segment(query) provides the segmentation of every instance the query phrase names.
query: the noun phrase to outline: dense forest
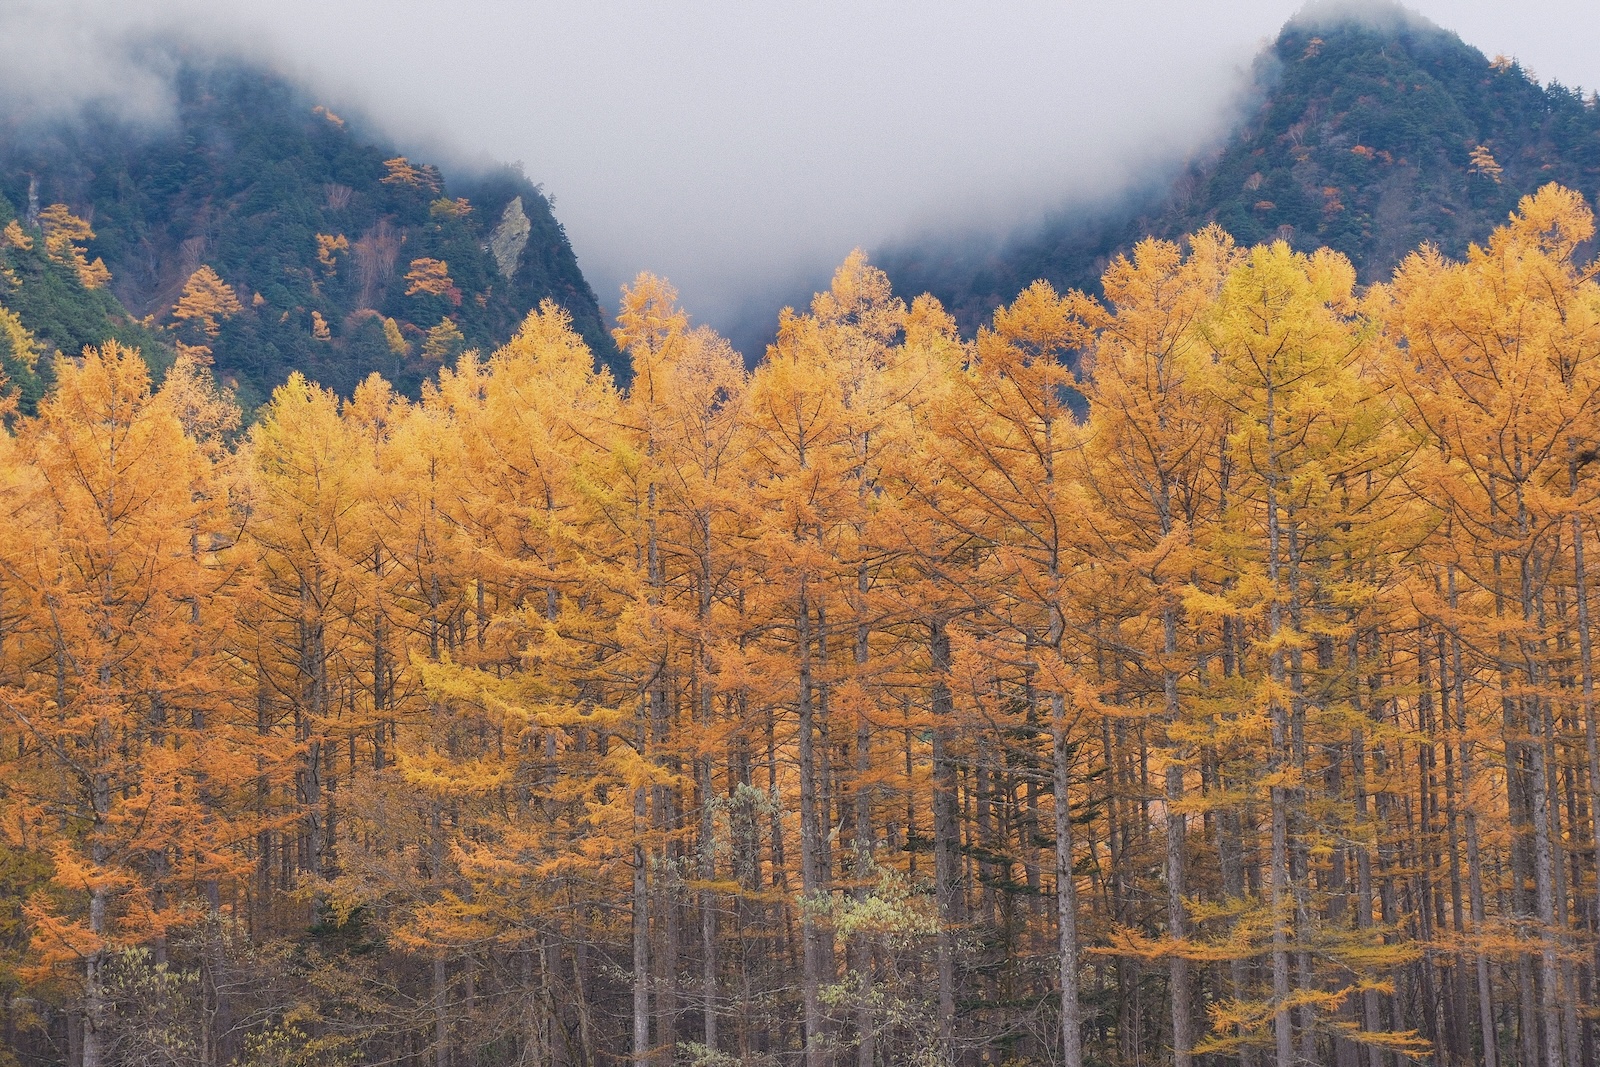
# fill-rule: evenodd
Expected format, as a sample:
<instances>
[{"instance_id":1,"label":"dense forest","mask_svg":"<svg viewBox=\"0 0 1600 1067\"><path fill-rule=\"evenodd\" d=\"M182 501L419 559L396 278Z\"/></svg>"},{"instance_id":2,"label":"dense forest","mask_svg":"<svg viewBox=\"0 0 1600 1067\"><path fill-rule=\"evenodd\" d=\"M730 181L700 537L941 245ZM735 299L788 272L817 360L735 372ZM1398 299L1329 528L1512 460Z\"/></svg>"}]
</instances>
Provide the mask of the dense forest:
<instances>
[{"instance_id":1,"label":"dense forest","mask_svg":"<svg viewBox=\"0 0 1600 1067\"><path fill-rule=\"evenodd\" d=\"M0 1059L21 1065L650 1064L908 1064L1593 1064L1600 1007L1600 762L1588 569L1600 548L1600 283L1579 253L1595 227L1582 196L1550 184L1458 259L1426 246L1365 290L1341 253L1238 243L1214 225L1175 243L1149 239L1107 266L1102 298L1031 285L968 342L932 297L904 304L858 253L803 313L784 312L776 342L753 371L650 275L625 291L614 336L636 372L623 391L551 302L492 355L464 352L411 402L373 375L344 400L294 374L241 436L238 412L187 348L153 391L145 361L116 340L54 362L51 390L0 433Z\"/></svg>"},{"instance_id":2,"label":"dense forest","mask_svg":"<svg viewBox=\"0 0 1600 1067\"><path fill-rule=\"evenodd\" d=\"M1453 34L1394 4L1364 5L1356 18L1348 5L1313 5L1290 21L1257 61L1249 108L1222 145L1208 146L1170 181L1111 203L1081 208L990 253L928 240L888 251L882 258L898 292L933 292L950 309L967 335L1035 278L1093 293L1110 258L1149 234L1174 240L1214 221L1244 243L1283 239L1300 252L1328 246L1350 258L1363 284L1382 280L1415 248L1427 241L1456 257L1514 209L1519 199L1552 181L1587 192L1600 188L1600 113L1595 94L1540 80L1512 58L1486 56Z\"/></svg>"},{"instance_id":3,"label":"dense forest","mask_svg":"<svg viewBox=\"0 0 1600 1067\"><path fill-rule=\"evenodd\" d=\"M180 54L172 58L173 115L144 125L92 108L68 120L0 116L0 227L20 217L20 237L40 228L68 236L84 269L64 252L45 257L43 247L0 287L0 299L45 346L72 354L110 339L139 346L158 375L175 357L177 346L204 347L244 408L252 412L296 369L345 395L374 370L415 399L424 379L469 347L487 350L509 339L528 311L547 298L562 306L599 359L616 363L599 307L547 198L515 168L453 176L358 135L356 119L348 120L276 76L237 62L203 61ZM20 239L2 254L21 256Z\"/></svg>"}]
</instances>

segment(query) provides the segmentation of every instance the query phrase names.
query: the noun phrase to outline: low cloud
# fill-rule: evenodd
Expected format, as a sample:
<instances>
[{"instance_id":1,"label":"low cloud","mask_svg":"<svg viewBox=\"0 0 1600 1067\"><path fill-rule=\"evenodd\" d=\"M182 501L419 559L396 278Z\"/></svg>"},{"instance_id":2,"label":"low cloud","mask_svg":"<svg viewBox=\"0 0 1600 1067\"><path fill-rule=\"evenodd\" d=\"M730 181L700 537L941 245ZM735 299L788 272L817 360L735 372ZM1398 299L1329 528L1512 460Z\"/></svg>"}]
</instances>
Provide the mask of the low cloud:
<instances>
[{"instance_id":1,"label":"low cloud","mask_svg":"<svg viewBox=\"0 0 1600 1067\"><path fill-rule=\"evenodd\" d=\"M16 110L55 114L94 98L148 122L169 105L162 69L138 43L166 35L275 66L339 107L356 109L403 145L463 166L490 159L516 161L552 195L585 271L605 304L614 303L617 285L646 268L674 279L694 316L725 328L776 314L776 303L826 274L852 247L904 243L921 233L994 235L1015 231L1074 204L1100 202L1215 141L1237 115L1252 58L1299 6L1291 0L1111 4L1012 0L995 4L843 2L780 6L738 2L569 4L280 1L230 10L196 0L158 0L133 6L97 0L0 0L0 88ZM1492 5L1439 3L1417 6L1488 52L1517 52L1546 78L1600 83L1600 58L1570 42L1592 16L1574 3L1528 2L1497 16ZM1568 34L1528 29L1529 22L1564 20Z\"/></svg>"}]
</instances>

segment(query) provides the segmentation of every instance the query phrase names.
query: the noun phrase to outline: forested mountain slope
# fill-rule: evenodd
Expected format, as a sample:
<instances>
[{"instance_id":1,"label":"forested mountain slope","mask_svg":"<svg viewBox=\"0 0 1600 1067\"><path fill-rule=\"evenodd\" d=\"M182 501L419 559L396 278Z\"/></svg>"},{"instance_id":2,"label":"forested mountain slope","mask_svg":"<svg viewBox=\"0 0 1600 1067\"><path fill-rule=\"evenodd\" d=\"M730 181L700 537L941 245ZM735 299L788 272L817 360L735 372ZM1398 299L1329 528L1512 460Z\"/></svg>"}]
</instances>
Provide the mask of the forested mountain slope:
<instances>
[{"instance_id":1,"label":"forested mountain slope","mask_svg":"<svg viewBox=\"0 0 1600 1067\"><path fill-rule=\"evenodd\" d=\"M900 294L929 291L940 297L969 331L1038 277L1061 289L1095 290L1110 257L1148 234L1174 239L1214 220L1245 244L1282 237L1299 251L1328 246L1350 257L1364 283L1385 278L1410 250L1430 241L1452 256L1506 218L1521 197L1554 180L1592 197L1600 183L1600 111L1593 97L1556 84L1544 85L1512 59L1488 58L1455 35L1397 7L1366 12L1361 18L1310 11L1290 22L1256 64L1257 107L1218 151L1187 169L1165 193L1153 199L1063 219L994 253L973 255L932 246L902 249L881 257Z\"/></svg>"},{"instance_id":2,"label":"forested mountain slope","mask_svg":"<svg viewBox=\"0 0 1600 1067\"><path fill-rule=\"evenodd\" d=\"M101 259L110 279L77 271L66 261L21 274L0 298L43 343L72 353L144 323L146 356L159 368L177 342L211 349L219 380L235 385L247 409L262 401L295 368L344 393L375 369L413 395L422 379L466 347L492 348L508 339L529 310L548 297L568 310L575 327L603 360L613 355L596 300L540 188L513 169L447 181L436 167L402 157L278 77L238 65L186 63L175 74L176 115L171 123L150 130L95 113L47 125L13 120L0 129L0 222L20 220L19 238L3 254L23 257L20 245L50 226L50 204L81 224L77 243L87 264Z\"/></svg>"}]
</instances>

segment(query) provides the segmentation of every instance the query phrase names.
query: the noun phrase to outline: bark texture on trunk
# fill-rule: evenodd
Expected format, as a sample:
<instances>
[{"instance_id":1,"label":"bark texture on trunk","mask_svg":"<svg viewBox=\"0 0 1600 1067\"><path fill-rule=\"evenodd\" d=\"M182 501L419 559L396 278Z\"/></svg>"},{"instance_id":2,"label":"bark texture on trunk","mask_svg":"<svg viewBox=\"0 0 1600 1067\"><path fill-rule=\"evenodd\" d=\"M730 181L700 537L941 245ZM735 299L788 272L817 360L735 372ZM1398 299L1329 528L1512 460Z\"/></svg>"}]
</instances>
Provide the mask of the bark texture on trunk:
<instances>
[{"instance_id":1,"label":"bark texture on trunk","mask_svg":"<svg viewBox=\"0 0 1600 1067\"><path fill-rule=\"evenodd\" d=\"M1063 1061L1064 1067L1083 1067L1082 1020L1078 989L1079 951L1077 924L1077 896L1074 869L1074 850L1070 811L1070 755L1064 694L1052 694L1053 781L1055 792L1056 888L1058 923L1058 975L1060 990Z\"/></svg>"}]
</instances>

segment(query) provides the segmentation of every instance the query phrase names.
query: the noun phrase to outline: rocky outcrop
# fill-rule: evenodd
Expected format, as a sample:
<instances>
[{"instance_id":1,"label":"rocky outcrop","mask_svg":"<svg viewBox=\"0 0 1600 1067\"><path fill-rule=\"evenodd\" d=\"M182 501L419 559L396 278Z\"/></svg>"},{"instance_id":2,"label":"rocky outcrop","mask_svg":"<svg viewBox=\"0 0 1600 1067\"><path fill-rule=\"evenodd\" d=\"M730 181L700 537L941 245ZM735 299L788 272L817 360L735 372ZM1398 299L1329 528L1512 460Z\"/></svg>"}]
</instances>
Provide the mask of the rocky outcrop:
<instances>
[{"instance_id":1,"label":"rocky outcrop","mask_svg":"<svg viewBox=\"0 0 1600 1067\"><path fill-rule=\"evenodd\" d=\"M489 247L501 274L508 279L514 275L520 261L521 255L528 242L531 231L531 223L524 210L522 198L518 195L506 206L500 222L490 236Z\"/></svg>"}]
</instances>

